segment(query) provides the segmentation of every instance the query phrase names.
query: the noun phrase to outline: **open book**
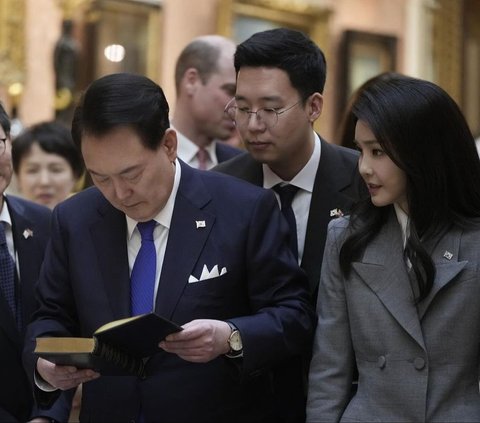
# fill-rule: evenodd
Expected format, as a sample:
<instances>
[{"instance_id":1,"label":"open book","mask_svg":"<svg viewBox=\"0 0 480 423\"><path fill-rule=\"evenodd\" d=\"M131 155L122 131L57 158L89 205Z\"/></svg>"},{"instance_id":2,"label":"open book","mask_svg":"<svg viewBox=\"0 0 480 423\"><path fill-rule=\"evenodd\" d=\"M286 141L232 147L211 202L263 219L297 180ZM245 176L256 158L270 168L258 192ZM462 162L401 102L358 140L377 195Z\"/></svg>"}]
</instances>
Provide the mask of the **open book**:
<instances>
[{"instance_id":1,"label":"open book","mask_svg":"<svg viewBox=\"0 0 480 423\"><path fill-rule=\"evenodd\" d=\"M182 330L180 326L154 313L149 313L110 322L97 329L91 338L65 337L44 337L36 338L36 347L34 353L38 356L60 365L68 365L80 368L90 368L104 375L136 375L140 377L145 377L145 363L148 358L161 350L158 345L167 335Z\"/></svg>"}]
</instances>

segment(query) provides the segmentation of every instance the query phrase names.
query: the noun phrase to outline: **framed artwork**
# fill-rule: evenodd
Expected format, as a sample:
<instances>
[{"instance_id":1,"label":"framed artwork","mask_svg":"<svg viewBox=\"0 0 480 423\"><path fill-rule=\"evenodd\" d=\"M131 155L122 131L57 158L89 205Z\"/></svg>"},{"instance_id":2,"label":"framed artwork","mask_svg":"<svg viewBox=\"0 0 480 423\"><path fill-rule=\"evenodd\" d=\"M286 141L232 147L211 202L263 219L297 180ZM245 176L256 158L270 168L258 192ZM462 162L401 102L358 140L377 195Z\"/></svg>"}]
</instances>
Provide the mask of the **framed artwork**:
<instances>
[{"instance_id":1,"label":"framed artwork","mask_svg":"<svg viewBox=\"0 0 480 423\"><path fill-rule=\"evenodd\" d=\"M302 31L307 34L317 43L322 46L327 46L327 25L330 14L329 10L323 7L315 6L304 0L289 1L281 0L220 0L219 4L218 27L218 33L232 38L235 42L240 43L256 32L281 27L286 27Z\"/></svg>"},{"instance_id":2,"label":"framed artwork","mask_svg":"<svg viewBox=\"0 0 480 423\"><path fill-rule=\"evenodd\" d=\"M387 71L396 71L397 37L373 33L361 32L348 30L343 34L343 38L341 42L339 63L340 67L338 89L339 98L338 103L339 116L341 116L351 95L364 82L374 76Z\"/></svg>"},{"instance_id":3,"label":"framed artwork","mask_svg":"<svg viewBox=\"0 0 480 423\"><path fill-rule=\"evenodd\" d=\"M88 25L86 31L85 50L89 52L89 70L87 78L88 82L106 74L118 72L129 72L143 74L151 78L156 78L158 66L161 13L161 1L133 0L98 0L93 3L88 13Z\"/></svg>"},{"instance_id":4,"label":"framed artwork","mask_svg":"<svg viewBox=\"0 0 480 423\"><path fill-rule=\"evenodd\" d=\"M241 43L252 35L257 32L280 27L284 27L301 31L308 35L323 50L328 64L329 56L329 30L328 26L331 10L323 6L314 5L312 1L302 0L219 0L219 9L217 29L217 33L231 38L237 43ZM321 132L324 119L318 119L315 123L315 130Z\"/></svg>"}]
</instances>

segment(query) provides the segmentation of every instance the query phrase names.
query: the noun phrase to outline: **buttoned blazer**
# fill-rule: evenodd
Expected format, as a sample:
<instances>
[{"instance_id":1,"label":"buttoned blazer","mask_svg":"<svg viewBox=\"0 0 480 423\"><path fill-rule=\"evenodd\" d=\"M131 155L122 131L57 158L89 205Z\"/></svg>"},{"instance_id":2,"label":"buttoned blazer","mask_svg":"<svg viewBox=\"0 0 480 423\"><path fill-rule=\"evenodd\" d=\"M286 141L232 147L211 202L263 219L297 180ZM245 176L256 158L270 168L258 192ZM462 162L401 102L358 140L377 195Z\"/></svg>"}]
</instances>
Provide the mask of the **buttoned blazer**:
<instances>
[{"instance_id":1,"label":"buttoned blazer","mask_svg":"<svg viewBox=\"0 0 480 423\"><path fill-rule=\"evenodd\" d=\"M37 281L50 231L50 219L51 213L49 209L17 197L8 195L4 197L12 220L12 229L14 244L18 259L18 263L23 322L28 322L35 309L34 285ZM33 401L32 389L22 364L22 353L24 342L24 332L19 331L5 298L0 294L0 372L3 381L0 385L0 422L25 421L29 418L32 411ZM68 409L63 405L57 405L54 409L43 415L62 420L68 418Z\"/></svg>"},{"instance_id":2,"label":"buttoned blazer","mask_svg":"<svg viewBox=\"0 0 480 423\"><path fill-rule=\"evenodd\" d=\"M313 312L308 303L308 285L305 275L295 262L286 242L288 229L278 210L273 194L228 176L208 171L199 171L181 163L182 173L174 208L158 290L155 312L181 325L194 319L229 319L240 331L244 347L244 356L240 362L221 356L205 364L189 363L172 354L159 352L147 364L148 377L142 381L134 377L102 377L84 385L80 420L85 421L136 421L141 401L145 421L183 422L198 421L263 421L271 411L269 367L277 361L298 353L311 339L313 328ZM53 218L52 242L46 253L45 262L38 286L40 309L29 330L32 337L53 333L59 335L90 336L101 324L130 315L130 284L126 241L127 233L125 215L110 205L96 188L92 187L76 195L56 208ZM228 271L225 275L210 280L188 283L191 274L199 280L204 264L210 271L215 265ZM49 397L36 391L40 401L46 401ZM197 226L196 221L203 221L205 225Z\"/></svg>"},{"instance_id":3,"label":"buttoned blazer","mask_svg":"<svg viewBox=\"0 0 480 423\"><path fill-rule=\"evenodd\" d=\"M319 280L328 224L332 218L331 211L338 209L346 213L352 206L365 192L365 185L361 179L358 170L358 151L331 144L320 138L321 146L321 156L315 179L309 213L304 219L308 219L304 249L301 266L307 273L313 298L315 300ZM213 170L234 176L259 186L263 186L263 177L262 164L254 160L250 154L244 153L226 162L217 165Z\"/></svg>"},{"instance_id":4,"label":"buttoned blazer","mask_svg":"<svg viewBox=\"0 0 480 423\"><path fill-rule=\"evenodd\" d=\"M424 300L415 307L407 267L403 259L403 244L400 226L393 210L388 221L366 249L360 261L352 263L352 270L348 278L343 277L339 267L338 256L346 231L348 220L343 218L330 223L318 297L318 321L310 370L307 422L469 422L480 421L480 401L478 383L480 331L480 283L478 267L480 260L480 231L478 222L472 222L471 229L454 228L440 238L428 243L427 248L435 264L436 274L432 290ZM350 387L355 363L359 369L358 392L350 400Z\"/></svg>"}]
</instances>

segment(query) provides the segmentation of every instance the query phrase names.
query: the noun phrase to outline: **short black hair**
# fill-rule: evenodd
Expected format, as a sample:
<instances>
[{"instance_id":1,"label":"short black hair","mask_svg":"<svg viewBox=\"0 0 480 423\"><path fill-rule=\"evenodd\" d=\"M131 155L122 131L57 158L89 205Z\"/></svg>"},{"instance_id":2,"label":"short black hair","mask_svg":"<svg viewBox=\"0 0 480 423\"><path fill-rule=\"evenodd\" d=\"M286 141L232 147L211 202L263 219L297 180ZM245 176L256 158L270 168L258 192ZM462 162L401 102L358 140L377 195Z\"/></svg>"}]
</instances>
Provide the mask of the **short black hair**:
<instances>
[{"instance_id":1,"label":"short black hair","mask_svg":"<svg viewBox=\"0 0 480 423\"><path fill-rule=\"evenodd\" d=\"M245 41L238 45L234 57L234 64L237 75L242 67L262 67L279 68L288 74L291 84L299 93L304 103L310 95L316 92L323 93L326 77L326 62L324 54L316 44L302 32L285 28L277 28L256 33Z\"/></svg>"},{"instance_id":2,"label":"short black hair","mask_svg":"<svg viewBox=\"0 0 480 423\"><path fill-rule=\"evenodd\" d=\"M69 129L62 123L54 121L40 123L33 125L25 130L17 136L12 144L12 160L14 172L18 173L22 159L29 153L33 144L37 143L44 152L61 155L69 164L76 179L82 176L84 168L81 153L74 143Z\"/></svg>"},{"instance_id":3,"label":"short black hair","mask_svg":"<svg viewBox=\"0 0 480 423\"><path fill-rule=\"evenodd\" d=\"M155 151L161 143L165 132L169 127L169 106L161 87L145 76L128 73L116 73L104 76L91 83L83 95L75 110L72 125L72 133L73 139L78 148L81 148L82 136L86 134L101 136L118 127L130 127L139 135L144 146Z\"/></svg>"}]
</instances>

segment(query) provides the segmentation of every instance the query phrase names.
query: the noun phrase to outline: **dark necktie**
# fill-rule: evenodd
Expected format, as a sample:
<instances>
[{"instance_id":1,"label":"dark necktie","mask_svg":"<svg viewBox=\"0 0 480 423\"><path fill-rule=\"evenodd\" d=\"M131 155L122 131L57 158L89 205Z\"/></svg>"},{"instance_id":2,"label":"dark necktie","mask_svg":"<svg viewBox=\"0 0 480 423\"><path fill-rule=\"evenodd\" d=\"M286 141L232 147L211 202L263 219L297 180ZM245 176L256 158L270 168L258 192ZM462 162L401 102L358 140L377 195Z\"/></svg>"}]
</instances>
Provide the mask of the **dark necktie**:
<instances>
[{"instance_id":1,"label":"dark necktie","mask_svg":"<svg viewBox=\"0 0 480 423\"><path fill-rule=\"evenodd\" d=\"M293 253L297 259L298 257L297 232L296 221L294 213L292 207L292 203L293 199L299 188L295 186L287 184L282 186L279 183L272 188L279 194L281 205L281 210L283 214L286 219L290 229L290 245Z\"/></svg>"},{"instance_id":2,"label":"dark necktie","mask_svg":"<svg viewBox=\"0 0 480 423\"><path fill-rule=\"evenodd\" d=\"M156 223L153 219L149 221L137 223L137 227L141 235L141 247L135 260L131 275L131 300L132 316L151 312L153 308L157 256L153 238L153 233Z\"/></svg>"},{"instance_id":3,"label":"dark necktie","mask_svg":"<svg viewBox=\"0 0 480 423\"><path fill-rule=\"evenodd\" d=\"M8 250L3 222L0 222L0 286L2 293L8 304L11 310L12 314L16 320L17 314L15 287L15 263Z\"/></svg>"},{"instance_id":4,"label":"dark necktie","mask_svg":"<svg viewBox=\"0 0 480 423\"><path fill-rule=\"evenodd\" d=\"M209 157L209 153L206 149L202 147L197 151L196 155L198 162L198 168L201 170L207 170L207 166Z\"/></svg>"}]
</instances>

